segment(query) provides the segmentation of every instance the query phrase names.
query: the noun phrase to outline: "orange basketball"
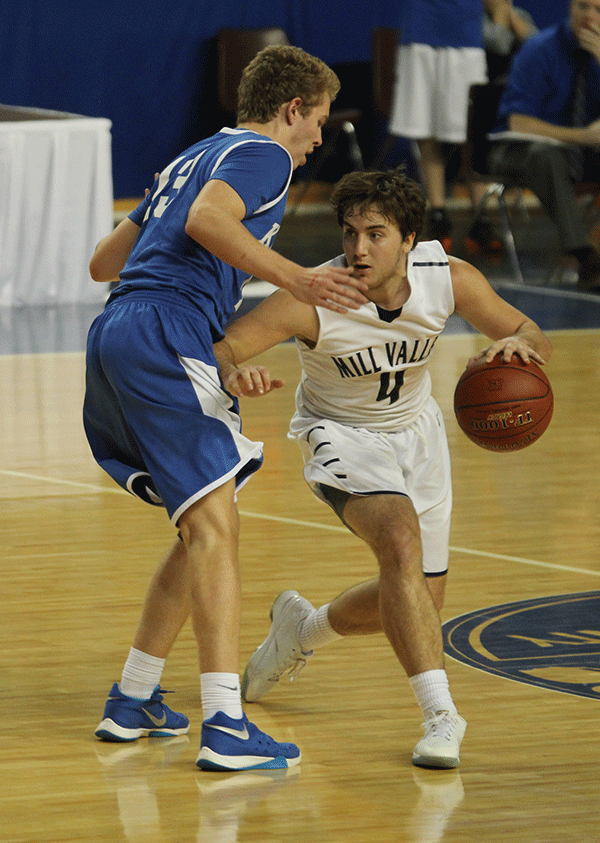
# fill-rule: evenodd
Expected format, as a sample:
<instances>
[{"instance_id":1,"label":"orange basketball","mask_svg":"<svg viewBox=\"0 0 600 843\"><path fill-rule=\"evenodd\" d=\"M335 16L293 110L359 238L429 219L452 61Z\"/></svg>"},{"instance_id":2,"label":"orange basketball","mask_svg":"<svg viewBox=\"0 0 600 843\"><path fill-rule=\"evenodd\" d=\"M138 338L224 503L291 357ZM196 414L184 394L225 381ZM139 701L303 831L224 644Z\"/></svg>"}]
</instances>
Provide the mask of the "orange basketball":
<instances>
[{"instance_id":1,"label":"orange basketball","mask_svg":"<svg viewBox=\"0 0 600 843\"><path fill-rule=\"evenodd\" d=\"M469 439L481 447L493 451L516 451L529 446L538 440L550 423L553 412L553 392L548 378L539 366L531 360L527 365L515 354L509 363L504 363L499 353L489 365L480 359L464 371L457 384L454 397L454 410L459 426Z\"/></svg>"}]
</instances>

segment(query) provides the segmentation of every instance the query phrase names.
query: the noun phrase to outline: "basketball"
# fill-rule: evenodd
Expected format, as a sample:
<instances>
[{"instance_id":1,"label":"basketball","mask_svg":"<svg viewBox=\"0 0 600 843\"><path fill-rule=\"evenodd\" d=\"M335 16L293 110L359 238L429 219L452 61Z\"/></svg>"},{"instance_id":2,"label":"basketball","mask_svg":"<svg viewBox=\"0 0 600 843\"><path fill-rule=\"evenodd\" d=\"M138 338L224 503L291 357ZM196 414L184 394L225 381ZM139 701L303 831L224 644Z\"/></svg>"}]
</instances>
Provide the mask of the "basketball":
<instances>
[{"instance_id":1,"label":"basketball","mask_svg":"<svg viewBox=\"0 0 600 843\"><path fill-rule=\"evenodd\" d=\"M507 364L503 361L500 353L488 364L480 359L465 370L458 381L454 396L454 410L457 421L461 429L471 441L485 449L498 452L521 450L537 441L549 425L553 412L553 393L548 377L533 360L526 364L515 354Z\"/></svg>"}]
</instances>

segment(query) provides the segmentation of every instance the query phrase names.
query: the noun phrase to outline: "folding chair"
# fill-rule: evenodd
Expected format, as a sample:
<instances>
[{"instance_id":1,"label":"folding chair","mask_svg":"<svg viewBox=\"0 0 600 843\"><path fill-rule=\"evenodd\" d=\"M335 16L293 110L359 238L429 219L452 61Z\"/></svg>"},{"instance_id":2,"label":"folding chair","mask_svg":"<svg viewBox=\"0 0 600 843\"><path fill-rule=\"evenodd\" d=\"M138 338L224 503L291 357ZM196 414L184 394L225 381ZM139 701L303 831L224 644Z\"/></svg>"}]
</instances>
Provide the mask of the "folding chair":
<instances>
[{"instance_id":1,"label":"folding chair","mask_svg":"<svg viewBox=\"0 0 600 843\"><path fill-rule=\"evenodd\" d=\"M465 179L472 182L485 183L489 185L484 195L476 207L473 222L477 221L485 212L492 197L496 197L501 221L502 236L515 278L519 283L523 283L523 277L516 249L509 211L506 200L506 191L510 189L521 189L517 183L509 178L490 174L487 165L487 158L491 145L487 135L495 126L497 110L504 86L496 83L472 84L469 95L467 130L467 138L462 150L462 169Z\"/></svg>"}]
</instances>

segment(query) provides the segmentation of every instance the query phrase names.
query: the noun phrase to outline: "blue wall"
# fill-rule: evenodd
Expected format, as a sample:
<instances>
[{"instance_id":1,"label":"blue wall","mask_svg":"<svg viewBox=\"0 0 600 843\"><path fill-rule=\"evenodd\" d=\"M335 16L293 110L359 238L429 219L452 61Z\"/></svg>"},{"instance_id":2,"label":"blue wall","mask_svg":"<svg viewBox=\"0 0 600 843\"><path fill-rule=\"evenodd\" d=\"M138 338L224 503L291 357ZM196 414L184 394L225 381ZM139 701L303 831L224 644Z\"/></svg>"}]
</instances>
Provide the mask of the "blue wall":
<instances>
[{"instance_id":1,"label":"blue wall","mask_svg":"<svg viewBox=\"0 0 600 843\"><path fill-rule=\"evenodd\" d=\"M371 0L367 3L345 0L269 0L268 4L249 0L171 0L168 4L161 0L42 0L21 0L4 6L0 31L0 103L47 108L112 119L113 127L113 176L116 197L140 196L157 171L193 140L215 130L214 96L211 74L211 40L222 26L283 26L294 43L345 71L350 84L343 88L340 103L353 102L353 97L369 97L370 32L374 25L396 26L396 5L388 0ZM529 9L541 27L563 16L569 0L520 0L520 5Z\"/></svg>"}]
</instances>

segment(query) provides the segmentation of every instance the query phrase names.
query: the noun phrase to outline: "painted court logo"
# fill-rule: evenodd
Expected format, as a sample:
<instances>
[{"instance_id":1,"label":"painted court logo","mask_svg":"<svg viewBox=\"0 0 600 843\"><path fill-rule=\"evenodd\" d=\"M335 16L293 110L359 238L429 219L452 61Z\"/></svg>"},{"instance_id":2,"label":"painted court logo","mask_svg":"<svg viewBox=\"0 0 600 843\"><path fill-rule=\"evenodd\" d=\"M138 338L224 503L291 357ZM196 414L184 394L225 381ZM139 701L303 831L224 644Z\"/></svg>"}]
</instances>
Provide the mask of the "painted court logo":
<instances>
[{"instance_id":1,"label":"painted court logo","mask_svg":"<svg viewBox=\"0 0 600 843\"><path fill-rule=\"evenodd\" d=\"M512 680L574 695L600 699L600 591L594 591L533 599L481 609L454 619L443 625L445 652L456 660L468 665Z\"/></svg>"}]
</instances>

